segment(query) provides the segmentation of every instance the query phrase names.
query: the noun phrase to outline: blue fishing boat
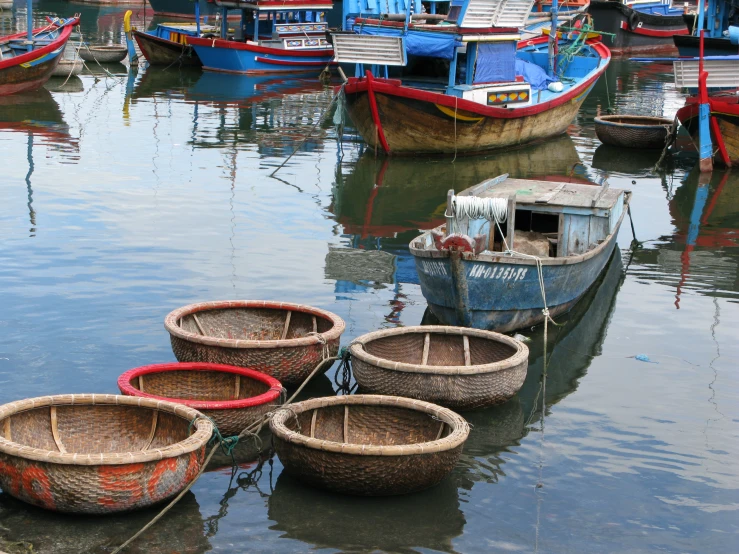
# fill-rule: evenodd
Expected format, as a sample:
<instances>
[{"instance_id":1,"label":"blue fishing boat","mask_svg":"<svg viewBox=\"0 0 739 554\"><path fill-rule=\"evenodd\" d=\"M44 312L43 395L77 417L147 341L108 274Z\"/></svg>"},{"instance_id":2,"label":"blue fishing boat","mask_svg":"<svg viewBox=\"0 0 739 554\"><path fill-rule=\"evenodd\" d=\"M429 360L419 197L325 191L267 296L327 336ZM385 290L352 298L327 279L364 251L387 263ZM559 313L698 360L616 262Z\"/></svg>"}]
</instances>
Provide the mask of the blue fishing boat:
<instances>
[{"instance_id":1,"label":"blue fishing boat","mask_svg":"<svg viewBox=\"0 0 739 554\"><path fill-rule=\"evenodd\" d=\"M627 211L631 195L629 191L602 186L508 178L504 175L470 188L456 195L450 189L447 201L446 224L424 233L410 243L410 252L414 256L422 292L433 314L443 323L506 332L544 322L547 312L551 318L569 310L597 279L615 248L618 231Z\"/></svg>"},{"instance_id":2,"label":"blue fishing boat","mask_svg":"<svg viewBox=\"0 0 739 554\"><path fill-rule=\"evenodd\" d=\"M474 153L519 145L564 133L597 80L605 71L611 57L608 49L599 39L588 39L588 25L566 33L521 40L520 30L526 25L534 0L453 0L445 21L428 24L366 18L356 18L351 32L332 34L337 61L355 65L355 76L347 80L342 91L342 100L359 133L370 146L389 155ZM551 11L552 24L556 27L558 8L555 0Z\"/></svg>"},{"instance_id":3,"label":"blue fishing boat","mask_svg":"<svg viewBox=\"0 0 739 554\"><path fill-rule=\"evenodd\" d=\"M705 12L703 17L698 13L685 14L684 17L691 33L686 35L674 36L673 40L680 56L699 57L700 30L704 30L704 56L735 56L739 54L739 14L732 2L724 0L709 0L704 6Z\"/></svg>"},{"instance_id":4,"label":"blue fishing boat","mask_svg":"<svg viewBox=\"0 0 739 554\"><path fill-rule=\"evenodd\" d=\"M247 74L257 74L311 72L318 73L333 63L333 46L325 39L328 28L324 11L333 8L330 0L256 0L245 2L239 0L227 1L216 0L222 11L220 38L202 37L187 37L187 43L192 46L206 70ZM229 32L227 18L229 9L241 10L241 19L235 26L233 34Z\"/></svg>"}]
</instances>

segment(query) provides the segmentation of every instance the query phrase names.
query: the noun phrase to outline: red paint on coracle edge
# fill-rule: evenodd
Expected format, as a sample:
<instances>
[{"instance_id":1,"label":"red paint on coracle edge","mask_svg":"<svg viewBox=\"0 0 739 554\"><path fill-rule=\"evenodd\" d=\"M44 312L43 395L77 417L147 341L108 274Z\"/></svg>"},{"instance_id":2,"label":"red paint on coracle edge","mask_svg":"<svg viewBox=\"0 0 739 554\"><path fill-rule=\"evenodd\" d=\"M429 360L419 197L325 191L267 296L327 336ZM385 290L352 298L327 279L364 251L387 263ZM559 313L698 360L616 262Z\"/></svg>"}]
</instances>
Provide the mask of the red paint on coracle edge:
<instances>
[{"instance_id":1,"label":"red paint on coracle edge","mask_svg":"<svg viewBox=\"0 0 739 554\"><path fill-rule=\"evenodd\" d=\"M146 465L142 463L137 463L121 466L99 466L98 471L100 487L103 493L98 500L99 505L119 509L135 507L144 499L144 490L142 484L142 472ZM121 499L122 494L129 493L125 500Z\"/></svg>"}]
</instances>

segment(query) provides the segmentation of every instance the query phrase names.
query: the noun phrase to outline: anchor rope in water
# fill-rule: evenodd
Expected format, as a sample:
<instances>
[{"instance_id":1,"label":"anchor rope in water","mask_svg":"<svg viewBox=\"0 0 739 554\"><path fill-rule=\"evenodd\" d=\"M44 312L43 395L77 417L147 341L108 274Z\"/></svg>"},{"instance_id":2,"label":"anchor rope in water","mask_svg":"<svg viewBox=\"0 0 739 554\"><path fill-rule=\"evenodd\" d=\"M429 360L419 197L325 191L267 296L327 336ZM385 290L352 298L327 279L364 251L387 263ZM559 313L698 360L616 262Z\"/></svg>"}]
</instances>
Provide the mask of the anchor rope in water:
<instances>
[{"instance_id":1,"label":"anchor rope in water","mask_svg":"<svg viewBox=\"0 0 739 554\"><path fill-rule=\"evenodd\" d=\"M236 436L223 438L214 424L214 435L208 443L214 442L198 473L182 491L142 528L124 543L113 551L112 554L117 554L121 552L157 522L184 497L204 473L208 465L218 449L222 448L221 441L226 441L225 451L232 452L238 441L245 437L258 435L262 428L273 416L275 412L268 412L244 429ZM280 410L284 409L292 411L289 406L310 381L326 363L338 360L339 356L322 356L320 361L308 376L284 404L276 408ZM324 346L322 353L327 354L328 346L324 336L317 335ZM206 416L198 417L190 423L191 427L199 419L211 419Z\"/></svg>"}]
</instances>

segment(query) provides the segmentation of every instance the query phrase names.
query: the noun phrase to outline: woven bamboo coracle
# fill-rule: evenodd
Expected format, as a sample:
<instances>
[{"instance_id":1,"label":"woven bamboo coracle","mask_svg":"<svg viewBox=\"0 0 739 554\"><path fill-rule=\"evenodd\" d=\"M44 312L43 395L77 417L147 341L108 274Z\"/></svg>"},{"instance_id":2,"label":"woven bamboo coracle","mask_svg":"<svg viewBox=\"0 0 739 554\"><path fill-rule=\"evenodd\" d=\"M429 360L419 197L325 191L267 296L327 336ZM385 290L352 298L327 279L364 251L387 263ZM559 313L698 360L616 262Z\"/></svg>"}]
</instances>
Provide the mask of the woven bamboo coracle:
<instances>
[{"instance_id":1,"label":"woven bamboo coracle","mask_svg":"<svg viewBox=\"0 0 739 554\"><path fill-rule=\"evenodd\" d=\"M235 436L280 404L281 385L279 381L267 375L250 369L218 364L198 363L165 363L139 367L128 371L119 377L118 385L122 394L172 402L183 404L199 411L212 419L223 436Z\"/></svg>"},{"instance_id":2,"label":"woven bamboo coracle","mask_svg":"<svg viewBox=\"0 0 739 554\"><path fill-rule=\"evenodd\" d=\"M278 302L245 300L210 302L189 305L175 310L165 317L165 327L170 334L173 351L180 362L209 362L250 368L267 374L279 380L283 385L290 386L301 384L314 369L322 358L336 355L345 325L342 319L330 312L309 306Z\"/></svg>"},{"instance_id":3,"label":"woven bamboo coracle","mask_svg":"<svg viewBox=\"0 0 739 554\"><path fill-rule=\"evenodd\" d=\"M399 397L371 395L349 395L312 399L278 410L270 421L276 453L289 474L311 485L343 493L371 496L406 494L434 486L451 472L459 458L470 428L463 418L450 410L430 403Z\"/></svg>"},{"instance_id":4,"label":"woven bamboo coracle","mask_svg":"<svg viewBox=\"0 0 739 554\"><path fill-rule=\"evenodd\" d=\"M480 408L503 402L518 393L526 377L528 362L528 348L521 342L502 334L482 330L444 326L414 326L388 329L369 333L356 339L350 347L354 377L363 392L409 397L435 403L457 410Z\"/></svg>"},{"instance_id":5,"label":"woven bamboo coracle","mask_svg":"<svg viewBox=\"0 0 739 554\"><path fill-rule=\"evenodd\" d=\"M650 149L663 149L674 122L671 119L649 116L611 115L609 116L599 116L595 118L595 129L598 139L605 144L627 148Z\"/></svg>"},{"instance_id":6,"label":"woven bamboo coracle","mask_svg":"<svg viewBox=\"0 0 739 554\"><path fill-rule=\"evenodd\" d=\"M104 514L143 508L176 495L197 475L204 460L205 447L213 432L212 423L196 410L182 405L142 398L100 394L70 394L21 400L0 406L0 486L7 493L23 501L51 510L73 513Z\"/></svg>"}]
</instances>

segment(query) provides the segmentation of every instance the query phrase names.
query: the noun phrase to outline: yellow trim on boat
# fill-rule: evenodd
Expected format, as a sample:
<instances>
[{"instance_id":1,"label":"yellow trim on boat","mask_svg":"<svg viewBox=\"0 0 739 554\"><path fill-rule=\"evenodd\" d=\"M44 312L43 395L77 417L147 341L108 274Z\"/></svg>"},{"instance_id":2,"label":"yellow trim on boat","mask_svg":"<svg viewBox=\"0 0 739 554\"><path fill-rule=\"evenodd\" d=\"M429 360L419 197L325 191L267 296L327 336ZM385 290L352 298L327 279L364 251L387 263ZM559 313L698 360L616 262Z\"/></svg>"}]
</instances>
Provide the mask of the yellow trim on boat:
<instances>
[{"instance_id":1,"label":"yellow trim on boat","mask_svg":"<svg viewBox=\"0 0 739 554\"><path fill-rule=\"evenodd\" d=\"M434 105L442 112L450 117L463 121L475 122L479 122L483 120L485 116L469 116L463 115L458 109L455 115L455 110L445 106L437 104Z\"/></svg>"}]
</instances>

